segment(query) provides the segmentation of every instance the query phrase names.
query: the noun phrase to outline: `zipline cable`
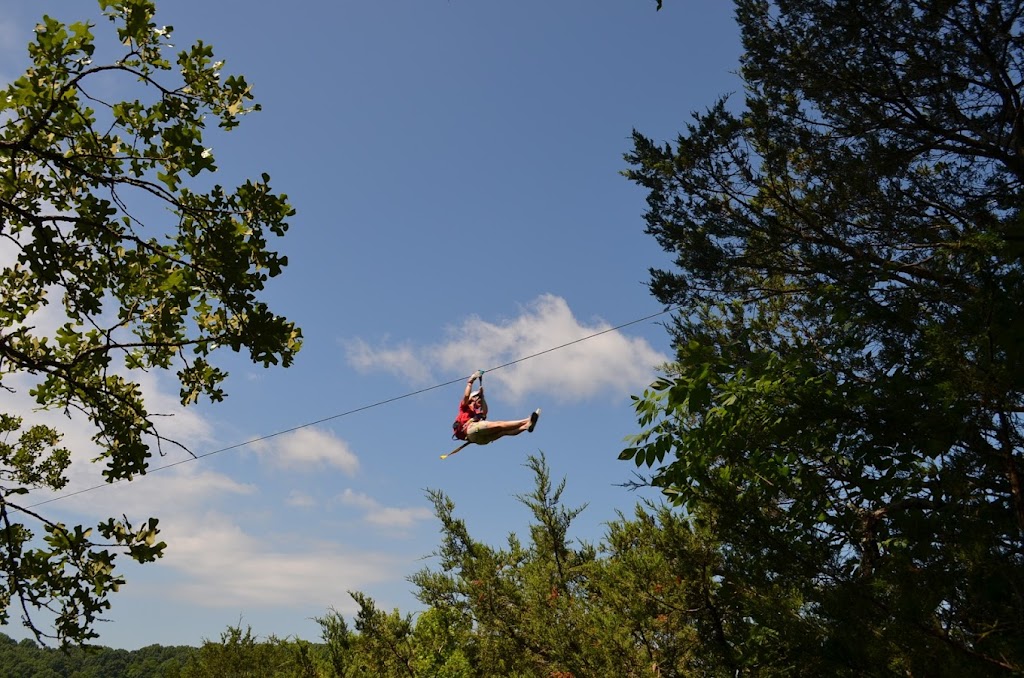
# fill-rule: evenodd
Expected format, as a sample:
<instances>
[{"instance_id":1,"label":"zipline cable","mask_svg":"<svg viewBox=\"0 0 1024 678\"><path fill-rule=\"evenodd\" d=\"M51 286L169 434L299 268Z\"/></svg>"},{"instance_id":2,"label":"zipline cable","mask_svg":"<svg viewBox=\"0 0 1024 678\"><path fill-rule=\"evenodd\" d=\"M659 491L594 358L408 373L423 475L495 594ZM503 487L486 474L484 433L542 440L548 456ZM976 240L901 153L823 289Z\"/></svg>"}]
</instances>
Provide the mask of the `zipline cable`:
<instances>
[{"instance_id":1,"label":"zipline cable","mask_svg":"<svg viewBox=\"0 0 1024 678\"><path fill-rule=\"evenodd\" d=\"M458 383L467 380L468 376L445 382L366 405L350 410L269 434L147 470L146 474L153 473L267 440L282 435L330 421ZM586 336L488 369L487 372L498 370L562 349L605 334L661 316L675 309L675 307L669 307L658 312ZM120 483L126 479L118 479L112 482L100 484L48 499L25 507L30 509Z\"/></svg>"}]
</instances>

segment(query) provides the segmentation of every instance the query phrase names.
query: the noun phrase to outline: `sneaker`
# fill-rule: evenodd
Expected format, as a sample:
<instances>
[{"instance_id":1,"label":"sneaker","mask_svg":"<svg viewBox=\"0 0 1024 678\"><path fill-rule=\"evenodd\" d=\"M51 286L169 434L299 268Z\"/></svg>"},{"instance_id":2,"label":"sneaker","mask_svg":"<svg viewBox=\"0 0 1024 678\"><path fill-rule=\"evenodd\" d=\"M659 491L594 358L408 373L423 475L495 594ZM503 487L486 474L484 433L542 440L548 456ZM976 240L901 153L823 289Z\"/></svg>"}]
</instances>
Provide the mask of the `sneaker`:
<instances>
[{"instance_id":1,"label":"sneaker","mask_svg":"<svg viewBox=\"0 0 1024 678\"><path fill-rule=\"evenodd\" d=\"M540 415L541 409L539 408L530 415L530 424L528 430L531 434L534 430Z\"/></svg>"}]
</instances>

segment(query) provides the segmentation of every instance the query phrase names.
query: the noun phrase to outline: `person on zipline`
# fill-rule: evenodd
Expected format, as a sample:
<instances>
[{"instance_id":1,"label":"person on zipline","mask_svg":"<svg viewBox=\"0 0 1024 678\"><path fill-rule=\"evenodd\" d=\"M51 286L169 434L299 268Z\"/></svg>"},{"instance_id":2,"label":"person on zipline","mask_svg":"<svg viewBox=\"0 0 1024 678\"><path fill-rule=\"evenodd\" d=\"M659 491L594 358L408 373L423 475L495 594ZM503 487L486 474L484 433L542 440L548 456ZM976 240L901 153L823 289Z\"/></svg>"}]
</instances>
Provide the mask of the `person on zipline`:
<instances>
[{"instance_id":1,"label":"person on zipline","mask_svg":"<svg viewBox=\"0 0 1024 678\"><path fill-rule=\"evenodd\" d=\"M483 370L474 374L468 381L460 404L457 418L453 424L454 436L458 439L481 445L487 444L504 436L513 436L525 432L533 432L540 414L540 409L535 410L528 418L512 421L487 421L488 408L483 391ZM479 390L473 391L473 384L478 378L480 382Z\"/></svg>"}]
</instances>

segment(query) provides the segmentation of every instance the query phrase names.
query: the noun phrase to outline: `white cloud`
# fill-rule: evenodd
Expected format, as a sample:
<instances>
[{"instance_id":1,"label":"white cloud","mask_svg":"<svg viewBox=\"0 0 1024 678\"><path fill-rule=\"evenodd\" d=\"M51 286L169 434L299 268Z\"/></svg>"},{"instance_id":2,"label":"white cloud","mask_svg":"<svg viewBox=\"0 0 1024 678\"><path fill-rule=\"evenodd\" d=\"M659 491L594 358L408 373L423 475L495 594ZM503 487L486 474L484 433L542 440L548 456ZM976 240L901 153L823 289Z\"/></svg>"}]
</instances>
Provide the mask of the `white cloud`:
<instances>
[{"instance_id":1,"label":"white cloud","mask_svg":"<svg viewBox=\"0 0 1024 678\"><path fill-rule=\"evenodd\" d=\"M293 490L289 495L286 501L286 505L298 508L310 508L315 506L316 502L314 498L308 494L303 492Z\"/></svg>"},{"instance_id":2,"label":"white cloud","mask_svg":"<svg viewBox=\"0 0 1024 678\"><path fill-rule=\"evenodd\" d=\"M417 356L415 351L412 347L407 345L396 348L373 348L366 342L360 339L354 339L344 342L348 362L361 373L380 370L411 380L416 383L425 383L431 380L430 370L421 357Z\"/></svg>"},{"instance_id":3,"label":"white cloud","mask_svg":"<svg viewBox=\"0 0 1024 678\"><path fill-rule=\"evenodd\" d=\"M133 481L101 486L94 490L62 501L63 505L78 512L79 520L97 520L110 516L125 514L133 521L155 516L161 519L161 529L165 521L188 519L189 511L218 501L256 494L259 490L255 485L238 481L224 474L202 468L197 461L168 468L156 474L148 474Z\"/></svg>"},{"instance_id":4,"label":"white cloud","mask_svg":"<svg viewBox=\"0 0 1024 678\"><path fill-rule=\"evenodd\" d=\"M55 412L38 412L33 418L59 426L66 434L65 443L75 451L71 485L64 491L89 490L32 510L68 523L89 525L107 517L125 514L134 525L153 515L159 518L160 538L169 544L164 557L154 564L144 566L148 577L158 570L163 572L155 601L167 595L207 607L320 605L326 600L346 601L346 592L400 575L401 562L382 554L343 547L300 532L281 535L266 530L261 523L245 524L251 515L239 510L239 497L258 495L260 488L204 467L202 460L180 464L129 482L106 485L99 479L99 466L85 461L96 452L89 438L90 428L82 416L68 419ZM41 491L21 500L26 505L60 496ZM295 491L287 503L292 506L306 504L311 498ZM205 431L209 424L200 418L187 423L186 428ZM282 460L293 461L296 457L285 444ZM230 517L213 509L218 503L232 510ZM134 569L128 558L122 557L120 568ZM338 464L338 449L327 458ZM191 459L179 450L180 459ZM331 440L323 434L312 438ZM165 393L157 398L173 398Z\"/></svg>"},{"instance_id":5,"label":"white cloud","mask_svg":"<svg viewBox=\"0 0 1024 678\"><path fill-rule=\"evenodd\" d=\"M359 467L359 461L346 442L336 437L332 432L311 428L303 428L271 439L257 442L250 446L252 450L275 465L281 468L315 471L327 466L338 468L350 476L354 475Z\"/></svg>"},{"instance_id":6,"label":"white cloud","mask_svg":"<svg viewBox=\"0 0 1024 678\"><path fill-rule=\"evenodd\" d=\"M314 604L322 605L325 600L343 600L347 591L397 576L395 559L381 554L349 549L335 543L301 541L291 551L281 547L272 535L254 536L227 517L219 514L208 514L197 520L165 529L163 536L171 546L162 562L164 567L174 568L186 575L186 580L175 593L206 607L261 605L297 606Z\"/></svg>"},{"instance_id":7,"label":"white cloud","mask_svg":"<svg viewBox=\"0 0 1024 678\"><path fill-rule=\"evenodd\" d=\"M410 528L418 522L433 517L433 513L428 509L424 507L400 508L383 506L371 497L348 488L338 497L343 504L363 510L366 521L379 527L406 529Z\"/></svg>"},{"instance_id":8,"label":"white cloud","mask_svg":"<svg viewBox=\"0 0 1024 678\"><path fill-rule=\"evenodd\" d=\"M523 308L519 316L507 321L492 322L473 316L451 330L449 341L416 350L408 346L397 349L383 347L375 349L362 340L348 342L348 361L360 370L379 369L402 375L411 381L421 383L431 378L425 366L432 366L448 374L467 374L475 370L521 361L486 375L488 384L499 384L501 398L520 403L531 394L546 392L563 401L581 401L607 391L618 394L643 388L654 376L656 367L670 358L651 347L645 339L629 337L602 320L586 323L576 319L564 298L546 293Z\"/></svg>"},{"instance_id":9,"label":"white cloud","mask_svg":"<svg viewBox=\"0 0 1024 678\"><path fill-rule=\"evenodd\" d=\"M324 600L347 600L346 591L397 576L401 563L384 555L323 542L320 537L299 531L283 535L268 531L262 523L246 524L251 515L239 509L241 498L259 496L263 488L211 469L203 460L194 460L178 447L165 445L166 456L152 459L153 468L185 461L127 483L104 484L100 475L102 465L88 462L98 454L91 437L94 429L81 414L34 410L26 391L29 380L23 375L12 375L4 383L20 387L5 400L5 412L26 416L26 424L49 423L64 433L63 444L74 452L69 486L57 494L40 490L18 500L24 506L59 498L32 511L71 524L91 525L109 516L125 515L136 526L152 515L159 518L160 538L169 544L163 559L145 567L147 578L160 571L161 586L153 594L158 602L164 596L183 598L206 607L258 605L300 606L322 604ZM344 444L328 433L305 430L283 436L267 452L278 465L333 465L354 473L358 462ZM133 374L131 378L141 380L149 411L175 415L158 419L162 434L190 445L208 441L213 427L195 408L184 409L152 374ZM310 497L295 492L287 502L291 506L308 504ZM135 570L128 557L121 557L119 569ZM218 512L217 507L232 511L230 516Z\"/></svg>"}]
</instances>

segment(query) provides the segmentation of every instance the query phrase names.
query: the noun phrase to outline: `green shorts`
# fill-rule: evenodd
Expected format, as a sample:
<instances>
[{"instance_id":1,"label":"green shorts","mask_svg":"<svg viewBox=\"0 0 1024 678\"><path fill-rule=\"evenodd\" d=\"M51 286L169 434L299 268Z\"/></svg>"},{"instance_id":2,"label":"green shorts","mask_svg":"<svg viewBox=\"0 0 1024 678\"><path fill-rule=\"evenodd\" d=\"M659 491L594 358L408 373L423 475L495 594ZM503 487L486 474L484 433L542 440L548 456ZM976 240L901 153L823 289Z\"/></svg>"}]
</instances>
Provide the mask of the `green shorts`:
<instances>
[{"instance_id":1,"label":"green shorts","mask_svg":"<svg viewBox=\"0 0 1024 678\"><path fill-rule=\"evenodd\" d=\"M500 437L500 433L498 429L489 427L487 422L482 420L470 422L466 428L468 441L480 445L488 444Z\"/></svg>"}]
</instances>

